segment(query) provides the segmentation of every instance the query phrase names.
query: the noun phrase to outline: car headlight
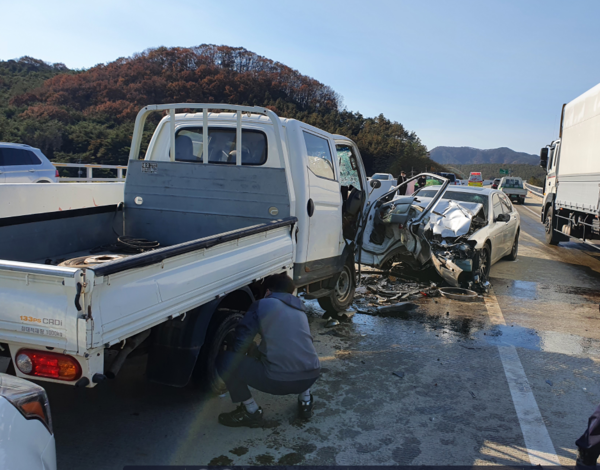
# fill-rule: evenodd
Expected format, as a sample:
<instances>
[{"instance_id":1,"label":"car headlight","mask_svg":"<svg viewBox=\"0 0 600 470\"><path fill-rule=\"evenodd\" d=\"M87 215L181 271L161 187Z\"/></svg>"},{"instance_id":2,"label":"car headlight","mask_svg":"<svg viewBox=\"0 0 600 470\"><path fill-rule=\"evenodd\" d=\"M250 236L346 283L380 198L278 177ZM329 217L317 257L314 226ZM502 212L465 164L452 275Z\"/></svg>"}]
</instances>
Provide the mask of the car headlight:
<instances>
[{"instance_id":1,"label":"car headlight","mask_svg":"<svg viewBox=\"0 0 600 470\"><path fill-rule=\"evenodd\" d=\"M51 416L49 403L47 395L44 389L38 385L23 379L4 374L0 374L0 395L12 404L27 420L36 419L42 422L51 434L53 433Z\"/></svg>"}]
</instances>

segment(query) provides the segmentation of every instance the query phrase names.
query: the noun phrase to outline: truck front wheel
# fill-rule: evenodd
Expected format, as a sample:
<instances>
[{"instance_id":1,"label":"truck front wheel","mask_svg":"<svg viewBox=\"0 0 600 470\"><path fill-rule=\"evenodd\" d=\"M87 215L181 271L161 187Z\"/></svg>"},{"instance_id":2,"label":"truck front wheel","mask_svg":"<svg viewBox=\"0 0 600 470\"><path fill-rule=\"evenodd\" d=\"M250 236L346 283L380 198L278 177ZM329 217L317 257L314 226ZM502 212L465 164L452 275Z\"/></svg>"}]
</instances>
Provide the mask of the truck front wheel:
<instances>
[{"instance_id":1,"label":"truck front wheel","mask_svg":"<svg viewBox=\"0 0 600 470\"><path fill-rule=\"evenodd\" d=\"M558 245L560 241L560 236L555 230L557 223L556 219L552 205L551 204L548 208L545 219L545 238L546 244L551 245Z\"/></svg>"},{"instance_id":2,"label":"truck front wheel","mask_svg":"<svg viewBox=\"0 0 600 470\"><path fill-rule=\"evenodd\" d=\"M351 265L347 262L337 277L334 290L332 292L329 296L320 298L318 300L320 306L329 314L334 315L340 312L346 311L353 301L355 289L355 282L354 271Z\"/></svg>"},{"instance_id":3,"label":"truck front wheel","mask_svg":"<svg viewBox=\"0 0 600 470\"><path fill-rule=\"evenodd\" d=\"M211 322L206 335L206 339L199 355L193 375L193 382L202 386L209 392L217 394L224 394L227 390L225 384L220 377L217 371L217 362L221 354L233 348L235 337L235 328L244 316L244 312L233 310L222 309L217 311Z\"/></svg>"}]
</instances>

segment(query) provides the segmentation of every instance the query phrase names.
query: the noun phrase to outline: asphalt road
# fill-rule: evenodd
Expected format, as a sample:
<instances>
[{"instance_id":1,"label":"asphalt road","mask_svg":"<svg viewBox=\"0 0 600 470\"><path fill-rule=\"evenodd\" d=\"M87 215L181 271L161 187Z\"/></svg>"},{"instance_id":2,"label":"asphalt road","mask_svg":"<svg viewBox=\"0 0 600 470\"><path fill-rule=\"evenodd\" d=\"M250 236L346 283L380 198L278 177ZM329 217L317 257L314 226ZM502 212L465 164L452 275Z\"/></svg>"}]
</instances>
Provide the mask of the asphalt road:
<instances>
[{"instance_id":1,"label":"asphalt road","mask_svg":"<svg viewBox=\"0 0 600 470\"><path fill-rule=\"evenodd\" d=\"M399 317L387 318L358 314L336 328L327 329L316 306L309 304L311 326L324 371L313 390L316 400L315 416L308 423L295 420L295 397L272 397L256 392L255 397L265 411L266 427L259 429L228 429L217 424L217 414L234 408L228 397L207 398L190 389L176 389L149 383L144 379L144 357L127 362L118 378L88 391L47 384L55 426L59 469L119 469L132 464L261 465L353 465L382 464L421 465L574 464L576 438L582 433L589 415L600 401L600 330L598 326L600 295L600 250L585 244L570 242L552 248L543 244L544 230L538 218L539 199L530 197L524 206L518 206L522 222L518 261L501 261L491 268L493 290L483 301L467 303L440 298L420 299L418 309Z\"/></svg>"}]
</instances>

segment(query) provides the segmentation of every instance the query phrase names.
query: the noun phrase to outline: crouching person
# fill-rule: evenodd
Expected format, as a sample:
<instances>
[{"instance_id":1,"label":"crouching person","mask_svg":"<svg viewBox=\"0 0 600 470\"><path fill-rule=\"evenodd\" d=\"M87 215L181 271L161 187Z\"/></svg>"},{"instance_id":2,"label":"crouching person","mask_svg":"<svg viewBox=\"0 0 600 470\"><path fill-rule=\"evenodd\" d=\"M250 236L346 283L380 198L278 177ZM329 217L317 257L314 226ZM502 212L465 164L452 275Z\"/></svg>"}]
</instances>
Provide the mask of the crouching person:
<instances>
[{"instance_id":1,"label":"crouching person","mask_svg":"<svg viewBox=\"0 0 600 470\"><path fill-rule=\"evenodd\" d=\"M320 376L320 364L313 342L302 301L291 293L296 289L292 280L285 273L265 278L266 293L263 299L257 301L252 305L236 328L233 351L227 351L221 356L218 366L219 373L226 385L234 404L240 403L233 412L219 414L219 422L226 426L237 427L241 426L258 427L262 425L263 411L252 397L249 387L273 395L298 394L298 416L306 419L311 417L314 403L310 388ZM254 340L256 334L260 334L262 339L256 350Z\"/></svg>"}]
</instances>

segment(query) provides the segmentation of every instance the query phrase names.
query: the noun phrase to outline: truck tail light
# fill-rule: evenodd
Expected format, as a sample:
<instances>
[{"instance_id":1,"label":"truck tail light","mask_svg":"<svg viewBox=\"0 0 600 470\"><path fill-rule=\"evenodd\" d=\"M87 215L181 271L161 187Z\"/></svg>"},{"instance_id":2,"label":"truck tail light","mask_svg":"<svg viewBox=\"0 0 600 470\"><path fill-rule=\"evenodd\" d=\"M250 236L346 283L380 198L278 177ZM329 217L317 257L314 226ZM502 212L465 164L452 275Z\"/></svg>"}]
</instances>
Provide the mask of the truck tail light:
<instances>
[{"instance_id":1,"label":"truck tail light","mask_svg":"<svg viewBox=\"0 0 600 470\"><path fill-rule=\"evenodd\" d=\"M23 379L3 374L0 374L0 395L8 401L27 419L36 419L42 422L52 435L52 423L49 404L47 395L44 389L38 385Z\"/></svg>"},{"instance_id":2,"label":"truck tail light","mask_svg":"<svg viewBox=\"0 0 600 470\"><path fill-rule=\"evenodd\" d=\"M82 374L81 366L77 360L73 357L61 354L43 351L23 349L16 354L16 365L20 372L27 375L41 377L45 377L59 380L70 381L74 381L80 378Z\"/></svg>"},{"instance_id":3,"label":"truck tail light","mask_svg":"<svg viewBox=\"0 0 600 470\"><path fill-rule=\"evenodd\" d=\"M58 169L56 169L55 173L55 177L58 178L60 177Z\"/></svg>"}]
</instances>

